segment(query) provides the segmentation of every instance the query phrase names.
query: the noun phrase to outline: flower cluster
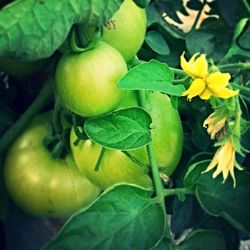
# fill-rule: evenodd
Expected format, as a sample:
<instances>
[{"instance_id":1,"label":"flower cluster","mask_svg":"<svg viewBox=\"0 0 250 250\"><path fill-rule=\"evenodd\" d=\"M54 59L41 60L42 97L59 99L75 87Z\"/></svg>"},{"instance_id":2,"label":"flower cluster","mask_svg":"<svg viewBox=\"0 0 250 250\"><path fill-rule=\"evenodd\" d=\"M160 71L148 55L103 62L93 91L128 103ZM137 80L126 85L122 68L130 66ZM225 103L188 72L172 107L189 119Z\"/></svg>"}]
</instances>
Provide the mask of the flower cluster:
<instances>
[{"instance_id":1,"label":"flower cluster","mask_svg":"<svg viewBox=\"0 0 250 250\"><path fill-rule=\"evenodd\" d=\"M240 167L235 158L235 154L236 152L233 145L232 141L229 139L226 143L219 147L219 148L216 152L212 160L207 168L203 173L207 172L213 169L217 166L216 170L213 174L213 178L215 178L220 174L222 173L223 177L223 184L227 178L230 172L230 174L233 179L234 184L234 188L236 185L236 181L234 171L235 166L238 170L242 170L244 169Z\"/></svg>"},{"instance_id":2,"label":"flower cluster","mask_svg":"<svg viewBox=\"0 0 250 250\"><path fill-rule=\"evenodd\" d=\"M234 188L236 185L234 169L242 170L236 160L236 153L240 150L234 144L236 139L238 144L240 140L240 134L232 139L231 135L236 135L235 130L238 126L227 126L229 123L229 116L233 113L237 114L238 111L235 104L231 110L229 101L223 100L224 104L216 108L214 112L207 117L203 123L203 127L206 127L209 135L212 140L217 139L218 143L214 145L220 145L218 149L215 153L212 160L203 173L207 172L214 169L213 178L215 178L221 174L223 175L223 184L230 174L233 180ZM192 78L191 86L181 94L190 100L194 97L198 96L203 100L208 100L210 97L226 99L236 96L239 92L239 90L233 90L228 87L229 81L231 77L229 73L222 73L218 71L209 71L208 64L205 54L194 54L189 61L186 61L183 53L180 59L182 69L186 74ZM231 121L230 124L240 124L240 119ZM236 103L237 97L230 101ZM220 104L222 100L217 99ZM226 107L226 110L222 109Z\"/></svg>"},{"instance_id":3,"label":"flower cluster","mask_svg":"<svg viewBox=\"0 0 250 250\"><path fill-rule=\"evenodd\" d=\"M208 63L205 54L201 54L198 58L198 53L194 55L188 62L182 53L181 60L181 66L184 72L191 77L193 81L191 85L182 95L187 97L190 101L194 96L199 96L201 99L206 100L213 96L225 99L229 98L238 94L238 90L232 90L226 87L229 85L229 81L231 77L229 73L213 72L209 74L208 67Z\"/></svg>"}]
</instances>

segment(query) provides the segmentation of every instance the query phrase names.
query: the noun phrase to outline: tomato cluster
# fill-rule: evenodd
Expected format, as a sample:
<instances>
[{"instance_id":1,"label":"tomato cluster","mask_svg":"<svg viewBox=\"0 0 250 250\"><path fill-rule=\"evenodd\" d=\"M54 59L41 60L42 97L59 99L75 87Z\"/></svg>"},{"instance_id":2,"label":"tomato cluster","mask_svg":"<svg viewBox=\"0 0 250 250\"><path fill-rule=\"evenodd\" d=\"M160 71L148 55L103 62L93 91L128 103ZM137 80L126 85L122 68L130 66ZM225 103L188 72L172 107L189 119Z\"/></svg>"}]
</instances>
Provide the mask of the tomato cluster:
<instances>
[{"instance_id":1,"label":"tomato cluster","mask_svg":"<svg viewBox=\"0 0 250 250\"><path fill-rule=\"evenodd\" d=\"M70 142L71 153L63 159L53 159L51 153L44 147L42 142L46 132L46 124L52 118L50 113L35 118L10 148L6 156L4 175L6 187L13 200L25 211L37 216L63 216L71 214L83 206L87 205L96 198L100 190L119 182L133 183L145 187L152 187L152 182L149 173L150 169L144 169L140 167L121 151L117 150L107 149L103 155L99 171L95 171L94 167L99 157L102 147L89 139L80 141L77 145L73 144L77 138L73 128L70 132ZM143 42L146 29L146 15L145 10L140 8L131 0L125 0L112 19L112 26L104 27L101 39L94 47L80 53L67 53L61 56L55 72L55 92L65 109L85 118L98 116L118 109L134 106L139 106L135 91L127 91L119 89L117 85L119 79L127 73L127 62L135 56ZM172 107L170 100L167 96L156 92L151 92L146 95L147 109L152 118L152 136L153 146L160 171L167 175L171 175L177 165L181 155L183 138L181 122L177 110ZM146 166L150 166L145 146L136 150L132 150L128 153Z\"/></svg>"}]
</instances>

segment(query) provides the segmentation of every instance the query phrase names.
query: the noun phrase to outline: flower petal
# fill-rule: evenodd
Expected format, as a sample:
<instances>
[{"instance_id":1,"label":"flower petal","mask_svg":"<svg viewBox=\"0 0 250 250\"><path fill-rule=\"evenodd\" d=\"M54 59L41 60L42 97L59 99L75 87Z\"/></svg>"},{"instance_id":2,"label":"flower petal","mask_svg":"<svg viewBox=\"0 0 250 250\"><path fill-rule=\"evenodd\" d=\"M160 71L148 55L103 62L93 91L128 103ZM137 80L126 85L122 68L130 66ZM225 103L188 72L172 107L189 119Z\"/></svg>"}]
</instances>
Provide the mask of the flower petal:
<instances>
[{"instance_id":1,"label":"flower petal","mask_svg":"<svg viewBox=\"0 0 250 250\"><path fill-rule=\"evenodd\" d=\"M194 72L194 73L197 77L204 78L207 76L208 72L208 64L206 59L206 55L204 54L201 55L201 56L196 59L193 65L195 71Z\"/></svg>"},{"instance_id":2,"label":"flower petal","mask_svg":"<svg viewBox=\"0 0 250 250\"><path fill-rule=\"evenodd\" d=\"M184 72L193 78L193 79L196 78L194 64L195 59L198 54L199 53L194 54L191 59L187 62L184 56L184 52L181 56L180 61L181 66Z\"/></svg>"},{"instance_id":3,"label":"flower petal","mask_svg":"<svg viewBox=\"0 0 250 250\"><path fill-rule=\"evenodd\" d=\"M199 78L197 79L195 79L192 83L190 87L184 92L183 92L182 96L187 96L187 97L190 101L193 97L197 96L204 91L206 85L204 81L205 80L203 80Z\"/></svg>"},{"instance_id":4,"label":"flower petal","mask_svg":"<svg viewBox=\"0 0 250 250\"><path fill-rule=\"evenodd\" d=\"M239 90L232 90L227 88L223 88L225 89L222 89L218 91L214 91L214 96L219 97L225 99L227 99L236 95L239 93Z\"/></svg>"},{"instance_id":5,"label":"flower petal","mask_svg":"<svg viewBox=\"0 0 250 250\"><path fill-rule=\"evenodd\" d=\"M199 95L202 100L207 100L214 94L208 89L206 89Z\"/></svg>"},{"instance_id":6,"label":"flower petal","mask_svg":"<svg viewBox=\"0 0 250 250\"><path fill-rule=\"evenodd\" d=\"M220 173L225 171L231 157L232 153L232 146L229 140L228 142L219 148L218 153L218 166L216 170L213 174L213 178L216 178Z\"/></svg>"},{"instance_id":7,"label":"flower petal","mask_svg":"<svg viewBox=\"0 0 250 250\"><path fill-rule=\"evenodd\" d=\"M201 172L204 173L205 173L211 170L215 167L216 167L216 166L218 163L218 151L217 151L214 156L212 160L208 166L204 171Z\"/></svg>"},{"instance_id":8,"label":"flower petal","mask_svg":"<svg viewBox=\"0 0 250 250\"><path fill-rule=\"evenodd\" d=\"M229 83L229 81L231 77L232 76L228 73L215 72L208 75L205 80L209 88L216 91L220 90L226 87Z\"/></svg>"}]
</instances>

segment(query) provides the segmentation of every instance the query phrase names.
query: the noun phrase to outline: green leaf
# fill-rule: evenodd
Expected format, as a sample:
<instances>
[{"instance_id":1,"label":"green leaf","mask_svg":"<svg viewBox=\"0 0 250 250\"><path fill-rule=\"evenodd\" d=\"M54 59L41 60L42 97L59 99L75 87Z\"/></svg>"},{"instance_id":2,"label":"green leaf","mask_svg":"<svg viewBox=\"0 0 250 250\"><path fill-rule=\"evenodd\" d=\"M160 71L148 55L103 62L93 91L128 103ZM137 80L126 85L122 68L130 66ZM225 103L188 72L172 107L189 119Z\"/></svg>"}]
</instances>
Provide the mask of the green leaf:
<instances>
[{"instance_id":1,"label":"green leaf","mask_svg":"<svg viewBox=\"0 0 250 250\"><path fill-rule=\"evenodd\" d=\"M171 242L168 238L164 237L159 244L157 244L154 248L153 246L152 250L169 250L173 249L173 246Z\"/></svg>"},{"instance_id":2,"label":"green leaf","mask_svg":"<svg viewBox=\"0 0 250 250\"><path fill-rule=\"evenodd\" d=\"M231 30L220 20L213 20L200 28L191 32L187 35L186 41L186 45L190 55L197 53L203 53L207 55L207 58L211 58L217 62L223 58L229 47L231 42L232 36ZM218 30L223 30L223 32L218 32Z\"/></svg>"},{"instance_id":3,"label":"green leaf","mask_svg":"<svg viewBox=\"0 0 250 250\"><path fill-rule=\"evenodd\" d=\"M197 182L199 178L202 174L202 170L203 172L209 164L211 160L204 160L197 162L190 165L184 177L183 185L186 187L193 187Z\"/></svg>"},{"instance_id":4,"label":"green leaf","mask_svg":"<svg viewBox=\"0 0 250 250\"><path fill-rule=\"evenodd\" d=\"M219 232L211 230L206 230L198 229L189 234L185 240L181 242L181 244L175 249L182 250L212 250L210 249L217 250L226 250L225 243L223 235Z\"/></svg>"},{"instance_id":5,"label":"green leaf","mask_svg":"<svg viewBox=\"0 0 250 250\"><path fill-rule=\"evenodd\" d=\"M150 249L160 241L163 236L166 218L160 205L155 203L151 198L151 192L142 189L138 187L125 185L118 185L107 191L91 206L87 210L83 210L71 217L62 229L60 233L45 248L45 250L64 249L70 250L95 249L105 250L114 249Z\"/></svg>"},{"instance_id":6,"label":"green leaf","mask_svg":"<svg viewBox=\"0 0 250 250\"><path fill-rule=\"evenodd\" d=\"M26 0L15 1L0 11L0 57L9 56L27 60L36 60L40 58L45 58L51 56L56 49L61 45L67 36L73 24L83 22L88 25L96 27L101 25L108 21L119 7L123 1L121 0L112 0L108 1L104 0L95 1L83 0L50 0L48 1Z\"/></svg>"},{"instance_id":7,"label":"green leaf","mask_svg":"<svg viewBox=\"0 0 250 250\"><path fill-rule=\"evenodd\" d=\"M161 63L155 60L148 61L150 62L140 64L140 65L136 66L132 69L119 81L118 86L123 89L134 90L146 90L159 91L168 94L177 96L181 96L185 89L183 85L173 85L172 83L174 79L174 75L171 69L166 65L168 64Z\"/></svg>"},{"instance_id":8,"label":"green leaf","mask_svg":"<svg viewBox=\"0 0 250 250\"><path fill-rule=\"evenodd\" d=\"M170 54L170 50L168 45L167 43L161 34L162 33L160 33L156 31L150 31L146 33L145 41L150 48L155 52L161 55L168 55Z\"/></svg>"},{"instance_id":9,"label":"green leaf","mask_svg":"<svg viewBox=\"0 0 250 250\"><path fill-rule=\"evenodd\" d=\"M211 141L209 136L206 130L203 126L202 122L199 119L194 125L193 123L193 128L190 136L191 136L192 141L195 146L201 151L205 151L208 150L209 146L211 145ZM202 141L201 139L202 137Z\"/></svg>"},{"instance_id":10,"label":"green leaf","mask_svg":"<svg viewBox=\"0 0 250 250\"><path fill-rule=\"evenodd\" d=\"M178 197L176 196L175 196L173 204L173 213L171 219L171 231L176 234L181 233L185 230L189 228L191 228L199 226L202 222L206 220L208 216L200 206L196 199L194 195L187 195L185 201L180 201Z\"/></svg>"},{"instance_id":11,"label":"green leaf","mask_svg":"<svg viewBox=\"0 0 250 250\"><path fill-rule=\"evenodd\" d=\"M214 179L212 177L212 172L207 173L201 175L197 183L196 190L196 196L200 204L206 212L214 216L221 216L234 226L240 230L250 233L250 223L249 225L250 217L250 174L246 172L241 172L236 170L236 177L237 185L234 189L231 178L228 178L224 184L222 184L222 178L223 177L219 176Z\"/></svg>"},{"instance_id":12,"label":"green leaf","mask_svg":"<svg viewBox=\"0 0 250 250\"><path fill-rule=\"evenodd\" d=\"M137 148L148 144L151 140L150 124L153 122L150 116L146 111L141 108L137 107L130 107L132 108L123 109L110 113L106 115L94 118L87 119L84 125L84 129L89 138L95 142L104 146L104 147L123 150L128 150Z\"/></svg>"},{"instance_id":13,"label":"green leaf","mask_svg":"<svg viewBox=\"0 0 250 250\"><path fill-rule=\"evenodd\" d=\"M250 39L250 19L247 20L249 21L247 21L245 26L242 32L238 38L237 39L238 44L243 50L247 50L250 51L250 41L249 43Z\"/></svg>"},{"instance_id":14,"label":"green leaf","mask_svg":"<svg viewBox=\"0 0 250 250\"><path fill-rule=\"evenodd\" d=\"M150 0L133 0L139 7L144 8L149 4Z\"/></svg>"}]
</instances>

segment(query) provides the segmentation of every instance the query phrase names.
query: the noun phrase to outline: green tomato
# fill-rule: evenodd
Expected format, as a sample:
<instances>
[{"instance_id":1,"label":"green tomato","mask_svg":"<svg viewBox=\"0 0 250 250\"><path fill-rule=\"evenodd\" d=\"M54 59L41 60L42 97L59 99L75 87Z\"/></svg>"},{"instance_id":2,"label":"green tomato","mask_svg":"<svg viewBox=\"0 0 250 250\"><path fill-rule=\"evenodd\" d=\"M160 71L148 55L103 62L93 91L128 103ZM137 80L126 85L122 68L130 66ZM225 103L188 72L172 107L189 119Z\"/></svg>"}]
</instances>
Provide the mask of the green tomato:
<instances>
[{"instance_id":1,"label":"green tomato","mask_svg":"<svg viewBox=\"0 0 250 250\"><path fill-rule=\"evenodd\" d=\"M46 126L51 114L46 114L37 117L32 121L30 125L19 137L14 143L9 150L6 157L4 169L4 179L7 191L15 203L24 211L35 216L41 216L58 217L67 216L75 212L79 209L90 204L96 198L100 191L100 189L89 181L77 168L71 155L62 160L53 159L52 156L43 145L43 139L47 130Z\"/></svg>"},{"instance_id":2,"label":"green tomato","mask_svg":"<svg viewBox=\"0 0 250 250\"><path fill-rule=\"evenodd\" d=\"M3 57L5 58L0 58L0 70L1 70L12 76L19 77L25 77L30 76L36 73L37 73L45 67L48 62L46 59L35 61L34 62L28 61L21 61L16 59Z\"/></svg>"},{"instance_id":3,"label":"green tomato","mask_svg":"<svg viewBox=\"0 0 250 250\"><path fill-rule=\"evenodd\" d=\"M96 47L80 54L65 54L60 60L56 72L56 91L61 100L64 105L74 112L82 116L88 117L97 116L113 110L117 107L125 95L126 91L122 90L117 87L117 83L121 77L127 73L127 66L124 60L117 50L103 42L99 42Z\"/></svg>"},{"instance_id":4,"label":"green tomato","mask_svg":"<svg viewBox=\"0 0 250 250\"><path fill-rule=\"evenodd\" d=\"M139 7L131 0L125 0L118 11L114 15L109 23L108 27L104 27L102 38L102 40L106 42L118 50L122 54L124 58L127 62L133 58L142 46L145 37L146 29L146 21L147 21L145 9Z\"/></svg>"},{"instance_id":5,"label":"green tomato","mask_svg":"<svg viewBox=\"0 0 250 250\"><path fill-rule=\"evenodd\" d=\"M99 171L95 171L94 169L101 151L101 146L96 144L90 140L83 140L76 146L73 144L77 137L72 129L71 138L71 150L77 166L93 183L103 188L106 188L116 183L122 182L131 183L146 187L151 187L151 181L149 181L149 177L143 169L135 163L123 153L121 151L117 150L106 149L101 162ZM178 112L172 106L168 97L156 92L151 92L146 95L147 109L151 115L153 121L152 128L152 141L157 163L161 172L169 176L171 175L177 166L181 156L183 140L183 132L180 118ZM146 165L149 165L148 157L146 151L146 146L135 150L130 150L128 153ZM127 96L120 106L122 108L133 106L138 106L135 92L130 91Z\"/></svg>"}]
</instances>

